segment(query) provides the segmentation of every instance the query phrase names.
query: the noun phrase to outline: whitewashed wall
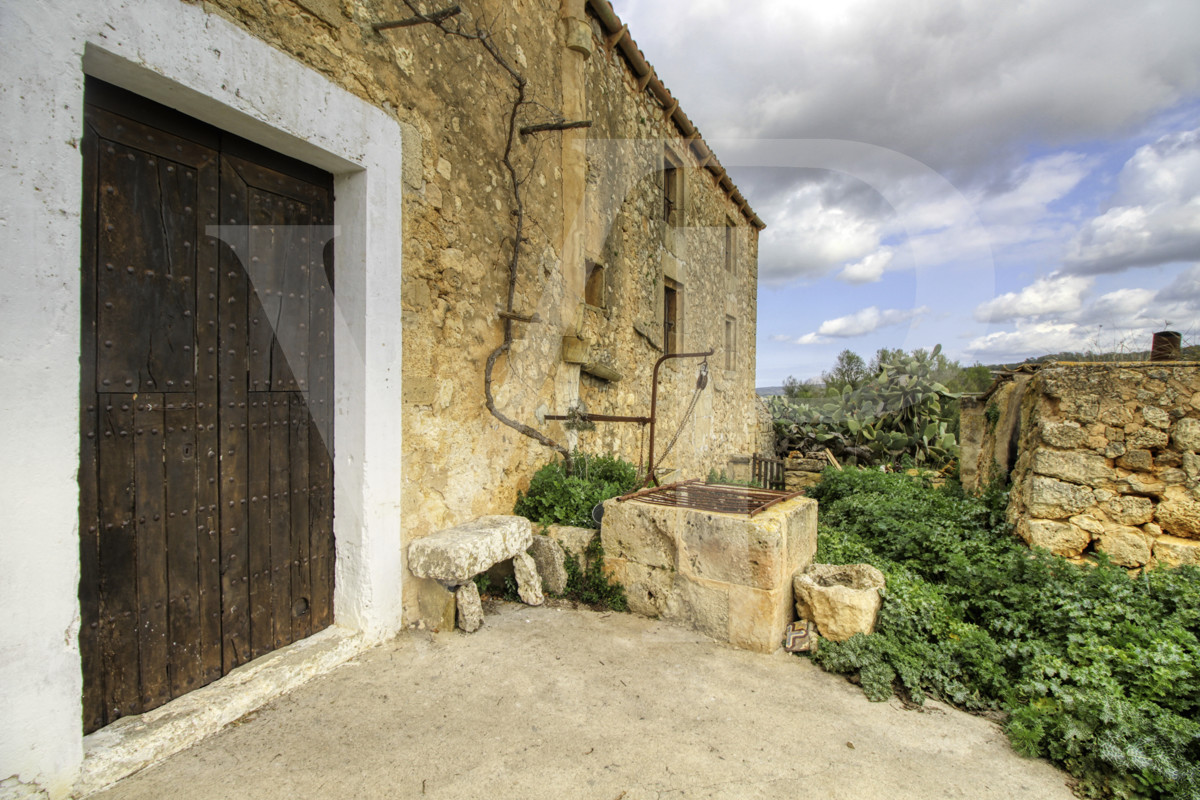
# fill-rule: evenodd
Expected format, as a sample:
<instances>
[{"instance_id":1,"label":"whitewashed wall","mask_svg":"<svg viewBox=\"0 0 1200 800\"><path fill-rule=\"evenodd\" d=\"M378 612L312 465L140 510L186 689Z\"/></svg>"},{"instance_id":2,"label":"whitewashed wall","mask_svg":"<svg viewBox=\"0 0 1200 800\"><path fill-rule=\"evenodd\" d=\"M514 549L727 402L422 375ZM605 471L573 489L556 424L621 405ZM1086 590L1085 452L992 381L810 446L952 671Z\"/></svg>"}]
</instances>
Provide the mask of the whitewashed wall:
<instances>
[{"instance_id":1,"label":"whitewashed wall","mask_svg":"<svg viewBox=\"0 0 1200 800\"><path fill-rule=\"evenodd\" d=\"M5 155L0 172L0 414L0 796L39 790L58 798L69 792L82 763L81 677L77 637L79 621L78 441L81 155L84 75L88 73L335 174L337 245L335 524L337 543L335 622L377 639L398 630L400 620L400 372L401 129L396 121L236 27L180 0L47 0L21 3L4 1L0 9L0 151Z\"/></svg>"}]
</instances>

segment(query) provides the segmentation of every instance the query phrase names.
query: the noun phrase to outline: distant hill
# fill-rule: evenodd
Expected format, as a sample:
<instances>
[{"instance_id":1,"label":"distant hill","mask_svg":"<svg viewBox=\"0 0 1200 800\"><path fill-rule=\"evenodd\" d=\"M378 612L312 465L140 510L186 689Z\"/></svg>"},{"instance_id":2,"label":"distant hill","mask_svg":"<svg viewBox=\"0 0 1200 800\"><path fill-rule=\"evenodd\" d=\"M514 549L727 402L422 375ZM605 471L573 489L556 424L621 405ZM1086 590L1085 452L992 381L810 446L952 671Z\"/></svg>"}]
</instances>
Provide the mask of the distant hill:
<instances>
[{"instance_id":1,"label":"distant hill","mask_svg":"<svg viewBox=\"0 0 1200 800\"><path fill-rule=\"evenodd\" d=\"M783 386L773 386L769 387L757 387L756 390L757 395L761 397L782 396L785 394Z\"/></svg>"},{"instance_id":2,"label":"distant hill","mask_svg":"<svg viewBox=\"0 0 1200 800\"><path fill-rule=\"evenodd\" d=\"M1151 351L1147 349L1141 351L1096 353L1092 352L1072 352L1068 351L1028 358L1022 364L1040 364L1058 361L1067 362L1106 362L1129 361L1149 361ZM1200 360L1200 345L1189 345L1181 348L1180 360L1189 361L1195 361ZM1012 367L1020 364L1002 365Z\"/></svg>"}]
</instances>

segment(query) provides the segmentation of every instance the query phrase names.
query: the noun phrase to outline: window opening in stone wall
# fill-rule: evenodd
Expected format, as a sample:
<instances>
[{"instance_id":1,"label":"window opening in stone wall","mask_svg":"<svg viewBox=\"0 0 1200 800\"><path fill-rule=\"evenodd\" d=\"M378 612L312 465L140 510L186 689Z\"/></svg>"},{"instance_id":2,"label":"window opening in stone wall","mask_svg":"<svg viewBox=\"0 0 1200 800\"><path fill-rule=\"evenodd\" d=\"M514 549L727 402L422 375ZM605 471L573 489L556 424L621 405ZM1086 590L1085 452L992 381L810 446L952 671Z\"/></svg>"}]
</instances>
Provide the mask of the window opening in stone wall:
<instances>
[{"instance_id":1,"label":"window opening in stone wall","mask_svg":"<svg viewBox=\"0 0 1200 800\"><path fill-rule=\"evenodd\" d=\"M737 345L736 318L730 316L726 316L725 323L725 369L732 370L736 369Z\"/></svg>"},{"instance_id":2,"label":"window opening in stone wall","mask_svg":"<svg viewBox=\"0 0 1200 800\"><path fill-rule=\"evenodd\" d=\"M601 308L605 307L605 267L588 259L586 263L585 303L591 306Z\"/></svg>"},{"instance_id":3,"label":"window opening in stone wall","mask_svg":"<svg viewBox=\"0 0 1200 800\"><path fill-rule=\"evenodd\" d=\"M663 316L664 326L663 347L664 353L669 354L678 352L678 310L679 284L671 279L664 279L664 312Z\"/></svg>"},{"instance_id":4,"label":"window opening in stone wall","mask_svg":"<svg viewBox=\"0 0 1200 800\"><path fill-rule=\"evenodd\" d=\"M735 224L732 219L726 217L725 226L724 254L725 268L727 272L733 272L735 261Z\"/></svg>"},{"instance_id":5,"label":"window opening in stone wall","mask_svg":"<svg viewBox=\"0 0 1200 800\"><path fill-rule=\"evenodd\" d=\"M663 218L669 227L678 227L681 223L680 215L681 183L681 165L669 150L664 152L664 165L662 177L663 201Z\"/></svg>"}]
</instances>

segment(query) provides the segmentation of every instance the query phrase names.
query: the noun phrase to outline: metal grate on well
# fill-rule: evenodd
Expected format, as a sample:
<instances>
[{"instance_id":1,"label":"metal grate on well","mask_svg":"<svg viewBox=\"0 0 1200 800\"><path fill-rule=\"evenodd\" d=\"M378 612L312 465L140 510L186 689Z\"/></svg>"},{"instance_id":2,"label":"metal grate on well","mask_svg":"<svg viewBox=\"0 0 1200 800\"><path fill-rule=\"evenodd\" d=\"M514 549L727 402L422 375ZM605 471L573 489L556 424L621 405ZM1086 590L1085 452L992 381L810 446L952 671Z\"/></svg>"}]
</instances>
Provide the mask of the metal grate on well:
<instances>
[{"instance_id":1,"label":"metal grate on well","mask_svg":"<svg viewBox=\"0 0 1200 800\"><path fill-rule=\"evenodd\" d=\"M632 500L659 505L690 508L715 512L746 515L751 517L781 502L800 496L803 492L787 492L747 487L705 483L701 480L695 479L647 489L619 497L618 502Z\"/></svg>"}]
</instances>

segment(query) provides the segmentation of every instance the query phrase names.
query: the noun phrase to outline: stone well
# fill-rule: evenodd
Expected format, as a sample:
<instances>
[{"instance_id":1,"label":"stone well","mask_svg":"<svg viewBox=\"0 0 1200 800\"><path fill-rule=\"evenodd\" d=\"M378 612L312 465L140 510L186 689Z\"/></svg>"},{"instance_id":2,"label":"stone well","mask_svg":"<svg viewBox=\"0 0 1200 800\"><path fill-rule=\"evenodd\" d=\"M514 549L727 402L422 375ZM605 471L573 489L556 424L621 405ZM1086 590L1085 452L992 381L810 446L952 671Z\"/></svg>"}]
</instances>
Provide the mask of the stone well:
<instances>
[{"instance_id":1,"label":"stone well","mask_svg":"<svg viewBox=\"0 0 1200 800\"><path fill-rule=\"evenodd\" d=\"M606 502L601 533L606 571L625 588L632 612L679 623L737 647L770 653L781 645L785 627L793 618L793 576L807 567L815 554L817 538L817 501L799 496L776 505L752 517L687 508L649 504L635 500Z\"/></svg>"}]
</instances>

